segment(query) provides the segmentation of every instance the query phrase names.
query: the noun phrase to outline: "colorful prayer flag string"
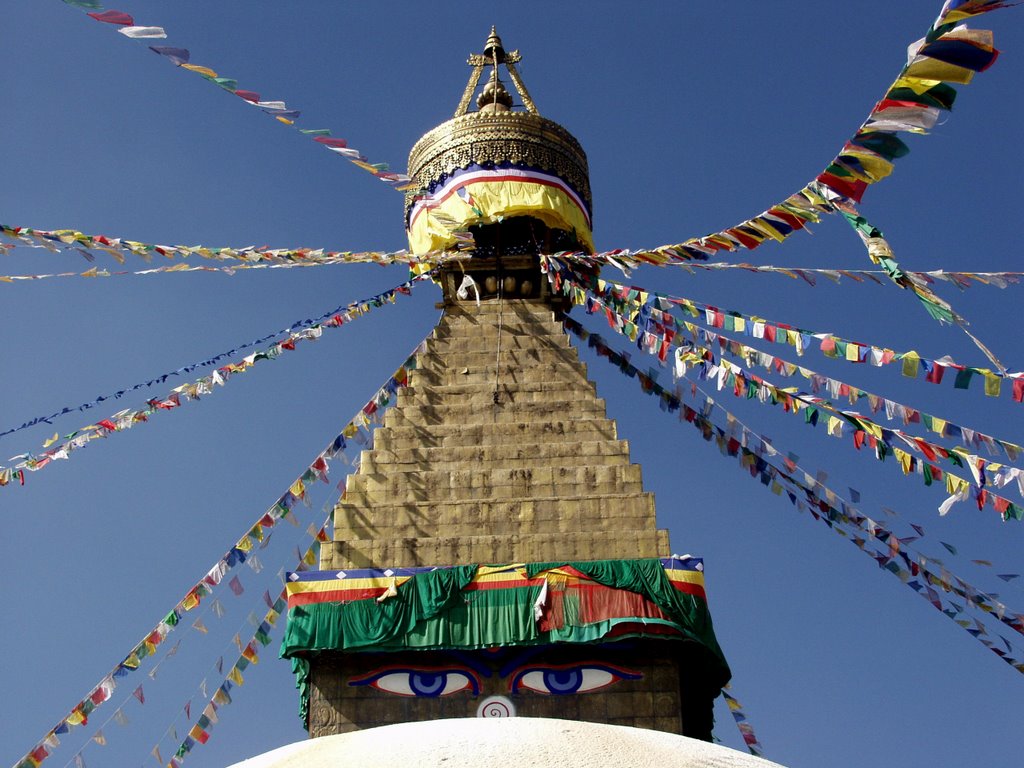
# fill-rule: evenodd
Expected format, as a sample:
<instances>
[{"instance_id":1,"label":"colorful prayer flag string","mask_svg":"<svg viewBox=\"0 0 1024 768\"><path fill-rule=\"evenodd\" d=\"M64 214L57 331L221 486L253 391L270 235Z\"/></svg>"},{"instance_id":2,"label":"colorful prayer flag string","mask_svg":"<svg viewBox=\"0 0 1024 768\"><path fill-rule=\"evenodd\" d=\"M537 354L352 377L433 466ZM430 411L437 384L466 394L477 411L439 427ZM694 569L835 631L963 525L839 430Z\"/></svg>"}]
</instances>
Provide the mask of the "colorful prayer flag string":
<instances>
[{"instance_id":1,"label":"colorful prayer flag string","mask_svg":"<svg viewBox=\"0 0 1024 768\"><path fill-rule=\"evenodd\" d=\"M754 756L764 757L763 748L756 736L745 714L741 703L726 691L732 686L728 685L721 693L735 722L748 751Z\"/></svg>"},{"instance_id":2,"label":"colorful prayer flag string","mask_svg":"<svg viewBox=\"0 0 1024 768\"><path fill-rule=\"evenodd\" d=\"M369 251L364 252L330 251L306 248L288 249L272 249L264 246L230 247L218 247L153 244L102 235L91 235L72 229L44 230L25 227L14 227L0 224L0 234L9 240L0 244L0 250L7 251L14 247L26 247L41 248L52 252L65 251L78 251L91 261L91 250L107 253L120 264L124 264L126 255L136 256L149 263L155 255L170 259L194 256L209 260L239 262L248 265L264 264L293 265L353 263L393 264L417 262L421 259L405 250L387 252ZM446 254L430 254L433 259L441 259ZM148 270L138 274L150 274Z\"/></svg>"},{"instance_id":3,"label":"colorful prayer flag string","mask_svg":"<svg viewBox=\"0 0 1024 768\"><path fill-rule=\"evenodd\" d=\"M811 407L820 406L840 414L829 402L811 394L778 389L740 368L724 361L716 363L713 352L705 345L717 345L721 351L741 360L749 366L756 364L789 377L797 372L811 381L815 393L825 387L831 397L847 396L852 403L862 398L868 400L873 412L883 411L890 420L901 418L905 424L922 421L930 430L943 437L959 435L967 447L984 445L991 450L997 444L1011 460L1016 460L1024 451L1024 447L992 437L881 397L741 344L724 335L713 333L690 323L674 326L675 318L655 308L646 308L646 304L628 301L619 294L612 299L612 307L603 299L588 293L586 307L588 313L594 312L594 302L603 308L611 326L631 339L642 349L657 354L663 363L669 348L677 347L676 358L677 371L693 364L703 369L702 378L713 376L708 367L723 368L741 378L756 380L759 386L768 386L773 400L784 403L791 398L797 401L796 410L802 410L799 401ZM982 470L978 483L1004 485L1015 479L1024 494L1024 473L987 461L959 447L952 449L957 466L967 465ZM945 449L896 430L890 432L933 460L936 455L951 458ZM843 411L841 416L858 428L874 433L877 425L857 414ZM685 329L692 335L693 349L683 350L676 334ZM994 474L985 480L988 470ZM841 434L841 424L836 429Z\"/></svg>"},{"instance_id":4,"label":"colorful prayer flag string","mask_svg":"<svg viewBox=\"0 0 1024 768\"><path fill-rule=\"evenodd\" d=\"M778 496L785 491L791 504L799 510L805 510L872 556L880 566L894 575L1019 672L1024 673L1024 661L1011 656L1010 641L1000 635L1007 648L1007 652L983 636L987 631L974 618L974 624L963 616L964 607L946 602L934 587L956 594L978 609L983 617L992 616L1019 633L1024 634L1024 614L1008 614L1005 606L995 604L971 585L942 568L939 574L933 573L923 555L913 562L899 546L900 541L875 521L863 515L822 482L787 459L784 471L767 459L783 456L772 440L749 430L739 419L719 405L695 384L691 384L691 394L701 393L704 397L700 412L682 403L686 389L678 386L673 393L657 383L655 371L645 374L630 362L628 356L613 350L598 334L589 332L571 318L563 318L564 327L629 377L637 380L643 392L658 398L661 409L670 412L680 411L680 420L690 423L701 432L705 441L715 441L724 456L736 457L751 476ZM709 417L715 408L722 410L730 427L725 429L713 423ZM869 541L879 541L886 546L878 555L873 554L865 548ZM865 534L863 539L850 535L847 529L852 524Z\"/></svg>"},{"instance_id":5,"label":"colorful prayer flag string","mask_svg":"<svg viewBox=\"0 0 1024 768\"><path fill-rule=\"evenodd\" d=\"M6 237L9 242L0 242L0 252L8 252L17 247L41 248L52 252L75 251L93 261L92 250L103 251L124 265L126 255L138 256L149 263L155 254L170 259L196 256L209 260L243 262L233 267L188 266L181 264L138 271L111 271L95 267L83 272L72 271L48 274L0 276L0 282L28 281L56 277L104 277L127 274L146 275L170 272L214 271L234 274L235 270L358 263L403 264L422 269L461 258L473 246L471 241L460 242L461 250L414 255L406 250L353 252L326 250L322 248L273 249L266 247L220 247L153 244L101 235L90 235L71 229L46 230L0 225L0 237ZM802 279L813 287L819 274L837 283L844 277L859 282L869 280L880 285L884 271L768 266L719 262L699 263L674 259L667 255L672 246L660 246L653 249L614 249L595 254L560 252L549 257L589 267L611 265L625 272L643 265L665 266L674 265L692 271L697 269L715 271L740 269L752 273L782 274L792 279ZM934 270L925 272L908 272L926 283L938 281L950 282L963 290L975 282L1001 288L1020 283L1023 272L975 272ZM706 254L691 257L706 260Z\"/></svg>"},{"instance_id":6,"label":"colorful prayer flag string","mask_svg":"<svg viewBox=\"0 0 1024 768\"><path fill-rule=\"evenodd\" d=\"M86 723L89 715L98 707L110 699L119 680L139 668L140 661L151 654L180 623L184 614L198 607L231 570L247 560L252 549L259 544L264 532L289 516L293 505L306 497L306 483L318 480L327 481L329 462L340 456L347 448L349 440L357 437L361 429L369 432L374 420L379 421L385 409L397 400L395 396L398 390L407 386L410 372L416 368L416 356L426 347L423 340L381 388L300 475L283 495L250 527L246 533L185 595L142 641L107 675L16 764L15 768L36 768L48 757L59 743L57 736Z\"/></svg>"},{"instance_id":7,"label":"colorful prayer flag string","mask_svg":"<svg viewBox=\"0 0 1024 768\"><path fill-rule=\"evenodd\" d=\"M266 342L276 337L320 324L337 317L343 322L347 322L357 316L357 309L364 306L375 306L383 302L390 302L397 293L405 293L412 288L415 282L432 277L433 273L414 277L399 286L366 299L341 305L315 318L309 318L296 321L286 328L260 337L198 362L187 365L115 392L102 395L92 400L73 407L67 406L47 416L38 416L24 422L19 426L0 432L0 438L13 433L41 424L51 424L53 420L72 412L89 410L108 400L116 400L131 392L163 383L171 377L190 373L201 368L207 368L233 356L244 350Z\"/></svg>"},{"instance_id":8,"label":"colorful prayer flag string","mask_svg":"<svg viewBox=\"0 0 1024 768\"><path fill-rule=\"evenodd\" d=\"M1007 369L992 352L973 334L966 328L969 324L966 319L953 310L952 306L933 292L924 280L909 272L903 270L895 260L892 250L881 231L872 225L859 212L852 204L842 210L843 216L854 229L864 244L870 259L876 264L880 265L893 283L904 289L910 290L915 294L931 317L942 323L951 323L957 325L995 366L1000 372L1005 373Z\"/></svg>"},{"instance_id":9,"label":"colorful prayer flag string","mask_svg":"<svg viewBox=\"0 0 1024 768\"><path fill-rule=\"evenodd\" d=\"M764 341L792 346L801 357L806 349L816 348L827 357L857 364L867 364L877 367L899 363L904 376L915 379L922 372L926 382L939 384L946 378L954 381L955 388L968 389L975 378L984 380L984 391L987 396L998 397L1004 380L1011 383L1012 395L1015 402L1024 402L1024 372L1003 372L957 364L947 356L940 359L925 358L914 351L899 352L883 347L849 340L827 332L812 331L731 310L723 309L684 298L645 290L600 279L595 281L587 279L582 285L606 295L608 285L644 297L644 303L654 298L678 306L696 319L703 317L708 326L742 333ZM556 292L561 290L560 281L574 276L577 281L581 279L559 256L550 256L542 258L542 268L553 270ZM952 377L944 377L945 372L953 372Z\"/></svg>"},{"instance_id":10,"label":"colorful prayer flag string","mask_svg":"<svg viewBox=\"0 0 1024 768\"><path fill-rule=\"evenodd\" d=\"M166 397L148 399L145 408L122 410L108 418L86 426L61 438L56 434L44 443L44 450L38 454L24 454L11 458L19 462L9 467L0 467L0 488L17 482L24 486L26 471L35 472L57 460L68 459L73 451L116 432L127 431L137 424L148 421L150 416L160 411L170 410L214 392L214 386L224 387L231 376L251 369L258 361L275 359L285 351L292 351L299 341L314 341L322 335L323 329L339 327L368 312L371 307L379 307L395 301L398 295L409 295L414 284L418 281L431 278L434 273L424 273L374 297L348 304L342 312L336 313L324 322L315 322L301 330L290 333L287 338L265 349L249 354L239 363L229 363L194 381L174 388ZM116 398L128 390L117 393Z\"/></svg>"},{"instance_id":11,"label":"colorful prayer flag string","mask_svg":"<svg viewBox=\"0 0 1024 768\"><path fill-rule=\"evenodd\" d=\"M950 496L939 508L944 515L955 501L967 498L970 482L931 463L942 456L958 467L966 465L971 470L976 490L973 496L981 509L989 502L1003 519L1024 520L1024 507L986 489L990 482L1003 485L1015 479L1024 485L1024 472L971 455L964 456L922 439L907 435L900 430L886 429L860 414L840 410L824 399L780 389L734 364L720 360L716 363L691 352L677 358L677 370L686 371L685 362L695 363L700 372L700 379L714 379L720 391L727 387L735 396L781 407L796 414L803 413L806 423L817 426L820 421L820 412L834 414L827 418L827 435L842 438L844 422L854 426L853 443L858 450L866 444L873 449L876 460L883 461L888 454L895 455L904 474L921 474L926 485L943 481ZM639 338L639 327L606 307L611 328L634 342ZM665 350L679 343L677 339L650 334L655 343L638 345L641 349L657 356L663 363ZM897 438L929 460L921 460L893 444ZM585 294L592 299L600 303L592 294ZM574 301L581 294L573 292Z\"/></svg>"},{"instance_id":12,"label":"colorful prayer flag string","mask_svg":"<svg viewBox=\"0 0 1024 768\"><path fill-rule=\"evenodd\" d=\"M307 262L309 263L279 264L242 264L222 267L206 266L194 266L183 263L143 270L109 270L104 268L94 267L81 272L73 271L24 275L0 275L0 282L12 284L46 279L75 277L96 278L117 277L130 275L137 276L171 273L215 272L233 276L242 270L263 269L284 269L322 266L330 262Z\"/></svg>"},{"instance_id":13,"label":"colorful prayer flag string","mask_svg":"<svg viewBox=\"0 0 1024 768\"><path fill-rule=\"evenodd\" d=\"M150 49L176 66L194 73L216 86L233 94L252 106L269 115L282 124L293 128L301 113L288 107L283 101L263 100L259 93L239 88L236 80L218 75L213 69L190 62L191 56L187 49L160 45L150 45ZM406 191L417 188L407 174L391 172L387 163L372 163L358 150L349 147L345 138L332 137L329 129L296 129L303 134L399 191ZM167 38L166 32L163 27L136 26L133 16L123 12L111 10L103 11L99 3L77 0L64 0L64 2L87 11L87 15L95 20L117 26L118 32L128 38L149 40Z\"/></svg>"},{"instance_id":14,"label":"colorful prayer flag string","mask_svg":"<svg viewBox=\"0 0 1024 768\"><path fill-rule=\"evenodd\" d=\"M240 654L212 696L210 696L195 723L189 727L186 737L176 749L168 764L177 768L195 745L207 743L214 725L219 721L218 712L222 702L230 703L229 692L244 679L240 675L249 665L258 663L260 649L270 645L272 632L287 604L285 586L273 602L268 599L268 610L262 620L246 643L238 642ZM307 567L305 560L310 556L315 557L322 540L326 538L324 526L315 535L312 543L297 564L299 571ZM174 734L177 717L165 731L158 745L169 735ZM186 721L191 722L190 706L187 702L182 711L186 716ZM204 684L200 689L201 696L207 697Z\"/></svg>"},{"instance_id":15,"label":"colorful prayer flag string","mask_svg":"<svg viewBox=\"0 0 1024 768\"><path fill-rule=\"evenodd\" d=\"M601 280L588 283L599 288L593 301L611 304L612 311L622 316L624 321L639 325L637 343L651 346L651 339L661 339L663 345L669 334L688 332L695 345L718 346L721 351L745 362L749 365L755 364L788 378L797 373L809 381L814 394L824 389L832 398L846 397L851 404L866 399L873 413L883 413L890 420L899 420L906 424L919 423L941 437L959 437L965 446L979 448L984 445L990 452L998 445L1012 462L1024 454L1024 447L957 424L949 420L932 415L854 386L735 341L726 336L686 321L680 321L671 314L652 305L660 299L676 305L703 309L703 317L716 328L725 326L725 316L721 310L697 303L657 294ZM730 314L735 332L750 332L747 326L748 319L738 320L741 316ZM756 319L752 321L764 325L765 321ZM583 282L574 284L582 290ZM763 333L757 338L765 338Z\"/></svg>"},{"instance_id":16,"label":"colorful prayer flag string","mask_svg":"<svg viewBox=\"0 0 1024 768\"><path fill-rule=\"evenodd\" d=\"M996 59L992 33L985 30L973 30L958 24L965 19L1014 4L1007 2L965 2L955 5L946 2L925 38L911 45L907 64L861 126L824 171L802 189L756 216L727 229L654 250L668 263L697 259L703 260L720 251L753 250L766 241L782 242L794 233L820 221L822 215L839 212L838 204L849 200L860 202L867 187L892 173L894 161L909 152L909 147L896 135L901 132L924 134L935 125L941 110L950 110L957 93L949 83L968 84L975 73L986 70Z\"/></svg>"}]
</instances>

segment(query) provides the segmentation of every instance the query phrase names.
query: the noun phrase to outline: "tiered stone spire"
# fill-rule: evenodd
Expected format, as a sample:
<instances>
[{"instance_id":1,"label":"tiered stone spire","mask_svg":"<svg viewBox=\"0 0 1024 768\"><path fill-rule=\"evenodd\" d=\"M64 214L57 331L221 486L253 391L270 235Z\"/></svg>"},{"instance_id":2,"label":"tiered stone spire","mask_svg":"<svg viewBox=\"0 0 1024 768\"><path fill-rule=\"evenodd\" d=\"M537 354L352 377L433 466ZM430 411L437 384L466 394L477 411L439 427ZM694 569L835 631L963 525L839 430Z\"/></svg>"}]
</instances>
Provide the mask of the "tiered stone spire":
<instances>
[{"instance_id":1,"label":"tiered stone spire","mask_svg":"<svg viewBox=\"0 0 1024 768\"><path fill-rule=\"evenodd\" d=\"M420 356L410 382L376 434L374 450L363 452L359 473L350 478L346 495L335 511L334 541L322 548L322 569L586 559L653 557L669 555L668 532L656 530L653 495L642 490L640 467L630 463L627 442L617 438L616 428L552 309L539 301L496 299L482 302L478 309L472 299L449 306Z\"/></svg>"}]
</instances>

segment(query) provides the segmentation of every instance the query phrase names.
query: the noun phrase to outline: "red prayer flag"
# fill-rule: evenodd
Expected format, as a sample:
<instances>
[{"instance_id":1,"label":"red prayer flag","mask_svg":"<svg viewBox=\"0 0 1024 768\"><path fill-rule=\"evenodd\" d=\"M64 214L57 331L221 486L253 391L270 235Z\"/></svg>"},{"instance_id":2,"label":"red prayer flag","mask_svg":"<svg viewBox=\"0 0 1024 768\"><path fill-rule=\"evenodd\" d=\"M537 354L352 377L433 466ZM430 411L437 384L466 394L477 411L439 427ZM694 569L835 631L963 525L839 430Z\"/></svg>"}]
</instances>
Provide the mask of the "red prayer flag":
<instances>
[{"instance_id":1,"label":"red prayer flag","mask_svg":"<svg viewBox=\"0 0 1024 768\"><path fill-rule=\"evenodd\" d=\"M134 26L134 20L132 16L126 13L114 10L108 10L108 11L88 13L87 15L98 21L119 25L130 26Z\"/></svg>"},{"instance_id":2,"label":"red prayer flag","mask_svg":"<svg viewBox=\"0 0 1024 768\"><path fill-rule=\"evenodd\" d=\"M260 94L247 90L237 89L234 92L236 96L252 103L256 103L260 101Z\"/></svg>"},{"instance_id":3,"label":"red prayer flag","mask_svg":"<svg viewBox=\"0 0 1024 768\"><path fill-rule=\"evenodd\" d=\"M856 179L845 180L829 173L823 173L818 176L816 180L840 194L853 200L858 203L862 201L862 197L867 187L867 183Z\"/></svg>"},{"instance_id":4,"label":"red prayer flag","mask_svg":"<svg viewBox=\"0 0 1024 768\"><path fill-rule=\"evenodd\" d=\"M330 147L341 148L347 148L347 141L342 138L337 138L322 136L314 137L314 141Z\"/></svg>"}]
</instances>

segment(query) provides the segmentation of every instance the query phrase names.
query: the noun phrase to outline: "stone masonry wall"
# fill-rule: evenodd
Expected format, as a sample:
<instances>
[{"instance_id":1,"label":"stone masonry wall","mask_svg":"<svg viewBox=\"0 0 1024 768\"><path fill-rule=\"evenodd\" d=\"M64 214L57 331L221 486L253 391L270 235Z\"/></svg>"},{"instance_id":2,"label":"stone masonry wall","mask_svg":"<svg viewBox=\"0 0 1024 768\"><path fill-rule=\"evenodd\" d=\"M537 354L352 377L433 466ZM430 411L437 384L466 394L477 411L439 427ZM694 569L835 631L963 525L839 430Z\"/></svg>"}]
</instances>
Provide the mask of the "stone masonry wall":
<instances>
[{"instance_id":1,"label":"stone masonry wall","mask_svg":"<svg viewBox=\"0 0 1024 768\"><path fill-rule=\"evenodd\" d=\"M670 554L667 532L656 530L653 495L643 491L639 466L629 462L628 443L617 438L616 429L553 311L541 302L509 300L459 303L448 308L418 359L418 368L376 434L374 448L363 453L359 472L350 478L345 498L334 510L334 541L321 548L321 569L585 559L652 557Z\"/></svg>"}]
</instances>

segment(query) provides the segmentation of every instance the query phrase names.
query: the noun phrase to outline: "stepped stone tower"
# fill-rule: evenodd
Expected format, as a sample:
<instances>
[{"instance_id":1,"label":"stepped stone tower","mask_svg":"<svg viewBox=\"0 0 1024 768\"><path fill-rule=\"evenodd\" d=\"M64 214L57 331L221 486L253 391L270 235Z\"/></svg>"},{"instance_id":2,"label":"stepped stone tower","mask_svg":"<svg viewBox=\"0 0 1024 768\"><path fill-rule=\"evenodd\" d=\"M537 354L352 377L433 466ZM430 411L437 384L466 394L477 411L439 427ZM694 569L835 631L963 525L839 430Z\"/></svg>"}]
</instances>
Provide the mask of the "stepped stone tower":
<instances>
[{"instance_id":1,"label":"stepped stone tower","mask_svg":"<svg viewBox=\"0 0 1024 768\"><path fill-rule=\"evenodd\" d=\"M532 715L633 725L710 739L711 703L729 674L706 613L701 561L670 557L669 533L656 527L654 497L642 488L641 476L561 325L562 303L549 292L537 255L559 251L592 251L587 157L567 130L539 115L515 68L518 52L506 52L493 29L482 54L471 56L472 74L455 117L426 134L410 153L410 173L422 190L407 199L407 227L414 252L455 249L472 235L472 246L440 271L444 313L415 366L334 512L333 540L322 544L320 572L291 575L288 630L282 653L293 660L311 735L316 736L405 721L446 717ZM497 75L504 65L526 109L513 112L513 100ZM467 109L486 66L492 67L473 113Z\"/></svg>"},{"instance_id":2,"label":"stepped stone tower","mask_svg":"<svg viewBox=\"0 0 1024 768\"><path fill-rule=\"evenodd\" d=\"M616 430L554 312L543 300L493 299L450 303L396 403L375 435L375 449L364 453L359 472L350 478L345 499L335 510L334 540L321 548L321 568L371 567L383 564L422 565L551 561L568 556L573 560L655 557L669 554L668 532L656 528L653 495L642 490L640 466L630 463L627 442L617 439Z\"/></svg>"}]
</instances>

